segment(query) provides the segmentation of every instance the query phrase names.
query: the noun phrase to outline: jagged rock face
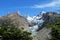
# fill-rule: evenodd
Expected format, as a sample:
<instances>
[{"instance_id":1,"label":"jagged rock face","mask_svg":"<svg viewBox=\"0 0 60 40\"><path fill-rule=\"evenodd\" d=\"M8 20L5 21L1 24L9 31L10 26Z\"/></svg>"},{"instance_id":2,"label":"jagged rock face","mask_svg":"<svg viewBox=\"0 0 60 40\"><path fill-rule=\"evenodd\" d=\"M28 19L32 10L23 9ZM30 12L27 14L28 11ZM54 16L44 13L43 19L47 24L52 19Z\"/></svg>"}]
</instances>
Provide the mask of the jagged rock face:
<instances>
[{"instance_id":1,"label":"jagged rock face","mask_svg":"<svg viewBox=\"0 0 60 40\"><path fill-rule=\"evenodd\" d=\"M60 17L60 14L58 14L54 12L46 12L48 13L44 13L42 16L44 17L41 18L45 21L44 24L50 23L54 23L56 18L56 17Z\"/></svg>"},{"instance_id":2,"label":"jagged rock face","mask_svg":"<svg viewBox=\"0 0 60 40\"><path fill-rule=\"evenodd\" d=\"M54 21L56 16L58 17L58 14L53 12L45 12L47 13L42 13L42 18L40 18L44 20L43 24L39 29L39 30L36 35L35 35L33 40L48 40L46 39L51 38L50 35L51 29L50 28L46 28L45 25L46 24L54 22L52 23L56 22ZM41 28L42 26L42 30ZM41 29L41 30L40 31L40 29Z\"/></svg>"},{"instance_id":3,"label":"jagged rock face","mask_svg":"<svg viewBox=\"0 0 60 40\"><path fill-rule=\"evenodd\" d=\"M43 13L42 18L44 21L43 25L42 26L43 28L36 33L38 34L34 37L38 40L48 40L46 39L51 38L50 31L51 33L51 29L50 28L46 28L45 25L45 24L52 23L56 23L55 20L57 17L60 17L60 14L58 14L54 12L46 12L48 13ZM34 38L34 40L35 40L35 39Z\"/></svg>"},{"instance_id":4,"label":"jagged rock face","mask_svg":"<svg viewBox=\"0 0 60 40\"><path fill-rule=\"evenodd\" d=\"M11 20L13 22L10 22L15 24L20 28L24 28L25 30L29 30L28 25L27 19L21 16L17 13L10 13L12 14L8 14L8 15L1 18L0 19L4 19L3 20L7 18Z\"/></svg>"},{"instance_id":5,"label":"jagged rock face","mask_svg":"<svg viewBox=\"0 0 60 40\"><path fill-rule=\"evenodd\" d=\"M60 14L58 14L54 12L45 12L47 13L43 13L42 18L45 20L49 20L51 16L52 17L56 17Z\"/></svg>"}]
</instances>

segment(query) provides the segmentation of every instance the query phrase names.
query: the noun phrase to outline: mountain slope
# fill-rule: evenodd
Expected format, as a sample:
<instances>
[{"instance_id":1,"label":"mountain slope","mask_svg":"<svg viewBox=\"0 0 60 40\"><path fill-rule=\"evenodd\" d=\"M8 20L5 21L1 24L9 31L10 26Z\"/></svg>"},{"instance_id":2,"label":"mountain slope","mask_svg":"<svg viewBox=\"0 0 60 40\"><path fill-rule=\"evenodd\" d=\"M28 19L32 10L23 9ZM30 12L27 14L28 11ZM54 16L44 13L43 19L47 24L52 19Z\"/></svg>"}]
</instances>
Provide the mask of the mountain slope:
<instances>
[{"instance_id":1,"label":"mountain slope","mask_svg":"<svg viewBox=\"0 0 60 40\"><path fill-rule=\"evenodd\" d=\"M16 25L20 28L24 28L25 30L29 30L27 19L20 15L19 14L18 12L13 12L15 13L9 13L9 14L5 16L0 18L0 21L2 19L3 20L8 19L12 21L10 22Z\"/></svg>"}]
</instances>

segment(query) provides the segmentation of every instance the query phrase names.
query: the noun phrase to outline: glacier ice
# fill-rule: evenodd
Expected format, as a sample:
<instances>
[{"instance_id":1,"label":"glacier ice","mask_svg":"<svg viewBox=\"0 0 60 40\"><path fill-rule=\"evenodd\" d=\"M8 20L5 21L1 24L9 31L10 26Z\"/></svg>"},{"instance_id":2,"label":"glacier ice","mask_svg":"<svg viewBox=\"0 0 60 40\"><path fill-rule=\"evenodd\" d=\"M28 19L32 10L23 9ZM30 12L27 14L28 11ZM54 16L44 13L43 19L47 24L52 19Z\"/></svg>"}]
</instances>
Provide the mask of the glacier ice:
<instances>
[{"instance_id":1,"label":"glacier ice","mask_svg":"<svg viewBox=\"0 0 60 40\"><path fill-rule=\"evenodd\" d=\"M42 16L32 16L34 17L27 16L27 19L28 21L32 26L29 27L29 29L32 34L32 35L36 35L39 25L41 25L44 21L42 18ZM32 23L34 24L36 25L32 25Z\"/></svg>"}]
</instances>

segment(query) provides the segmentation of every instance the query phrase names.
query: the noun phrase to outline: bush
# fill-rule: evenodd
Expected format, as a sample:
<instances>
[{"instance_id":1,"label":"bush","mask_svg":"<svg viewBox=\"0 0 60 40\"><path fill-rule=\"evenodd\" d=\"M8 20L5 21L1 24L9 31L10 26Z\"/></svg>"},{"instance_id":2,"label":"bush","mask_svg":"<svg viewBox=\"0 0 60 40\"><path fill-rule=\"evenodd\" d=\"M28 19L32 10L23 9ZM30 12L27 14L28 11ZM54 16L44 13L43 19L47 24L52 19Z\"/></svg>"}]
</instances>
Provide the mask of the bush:
<instances>
[{"instance_id":1,"label":"bush","mask_svg":"<svg viewBox=\"0 0 60 40\"><path fill-rule=\"evenodd\" d=\"M17 29L19 28L15 25L10 23L11 22L7 20L3 20L1 21L0 19L0 40L32 40L31 33L26 31L23 31L23 29Z\"/></svg>"}]
</instances>

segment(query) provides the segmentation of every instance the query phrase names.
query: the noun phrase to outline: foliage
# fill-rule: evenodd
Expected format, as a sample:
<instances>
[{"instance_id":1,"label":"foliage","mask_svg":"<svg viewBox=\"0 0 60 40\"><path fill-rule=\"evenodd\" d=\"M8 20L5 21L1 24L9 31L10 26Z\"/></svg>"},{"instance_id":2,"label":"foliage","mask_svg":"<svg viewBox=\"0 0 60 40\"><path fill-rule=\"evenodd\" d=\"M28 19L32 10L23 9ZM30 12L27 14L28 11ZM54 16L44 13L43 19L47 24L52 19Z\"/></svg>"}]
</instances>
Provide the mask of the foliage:
<instances>
[{"instance_id":1,"label":"foliage","mask_svg":"<svg viewBox=\"0 0 60 40\"><path fill-rule=\"evenodd\" d=\"M45 26L52 29L51 33L51 37L52 36L50 40L60 40L60 17L55 17L55 18L54 22L45 24Z\"/></svg>"},{"instance_id":2,"label":"foliage","mask_svg":"<svg viewBox=\"0 0 60 40\"><path fill-rule=\"evenodd\" d=\"M26 31L23 31L23 29L19 29L16 25L9 23L12 21L8 20L0 20L0 39L3 40L32 40L31 33Z\"/></svg>"}]
</instances>

